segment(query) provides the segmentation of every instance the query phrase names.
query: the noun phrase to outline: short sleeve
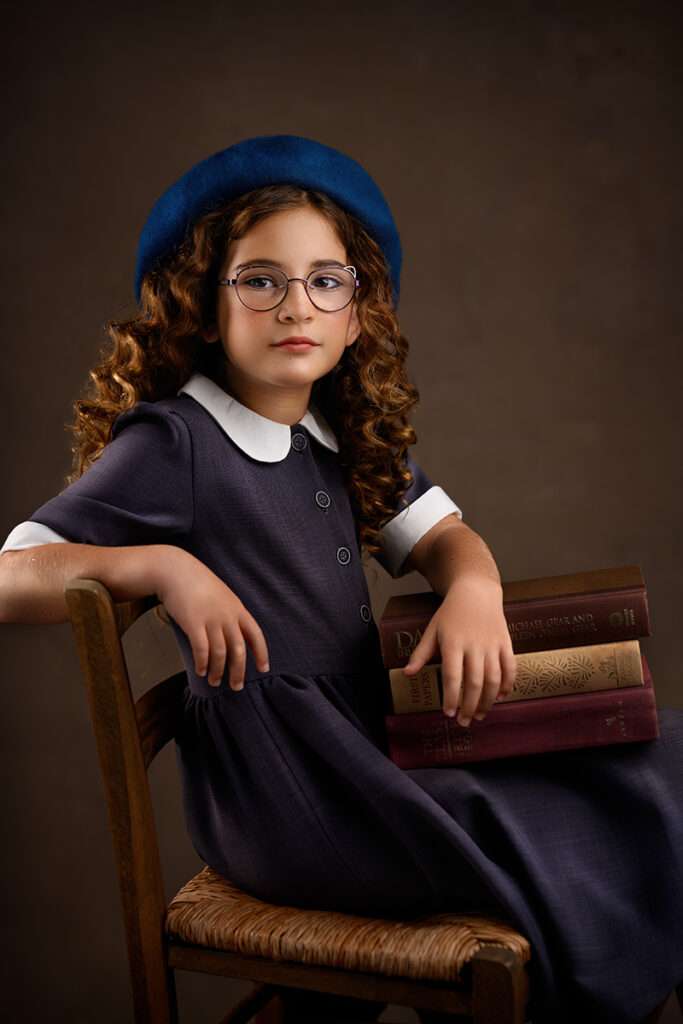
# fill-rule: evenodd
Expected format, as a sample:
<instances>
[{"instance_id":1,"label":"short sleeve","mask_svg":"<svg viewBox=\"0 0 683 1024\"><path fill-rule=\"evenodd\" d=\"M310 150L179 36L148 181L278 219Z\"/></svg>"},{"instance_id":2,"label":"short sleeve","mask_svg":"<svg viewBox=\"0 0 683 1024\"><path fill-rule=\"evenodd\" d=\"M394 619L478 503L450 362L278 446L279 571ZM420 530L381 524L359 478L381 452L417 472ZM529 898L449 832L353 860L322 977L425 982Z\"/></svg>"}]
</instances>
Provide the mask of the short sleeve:
<instances>
[{"instance_id":1,"label":"short sleeve","mask_svg":"<svg viewBox=\"0 0 683 1024\"><path fill-rule=\"evenodd\" d=\"M403 564L417 542L434 525L446 516L455 513L461 520L463 515L460 509L440 486L435 485L408 452L407 457L407 467L413 475L413 482L402 497L409 503L381 528L378 539L382 549L374 556L392 577L399 578L407 573L402 571Z\"/></svg>"},{"instance_id":2,"label":"short sleeve","mask_svg":"<svg viewBox=\"0 0 683 1024\"><path fill-rule=\"evenodd\" d=\"M0 554L8 550L18 550L50 543L67 542L67 539L39 522L27 520L14 527L10 532L0 550Z\"/></svg>"},{"instance_id":3,"label":"short sleeve","mask_svg":"<svg viewBox=\"0 0 683 1024\"><path fill-rule=\"evenodd\" d=\"M192 445L188 426L178 413L151 402L141 402L118 416L112 428L112 438L96 461L75 481L36 510L30 518L13 529L1 550L33 546L37 544L63 541L108 546L127 546L158 543L171 543L190 532L193 524Z\"/></svg>"}]
</instances>

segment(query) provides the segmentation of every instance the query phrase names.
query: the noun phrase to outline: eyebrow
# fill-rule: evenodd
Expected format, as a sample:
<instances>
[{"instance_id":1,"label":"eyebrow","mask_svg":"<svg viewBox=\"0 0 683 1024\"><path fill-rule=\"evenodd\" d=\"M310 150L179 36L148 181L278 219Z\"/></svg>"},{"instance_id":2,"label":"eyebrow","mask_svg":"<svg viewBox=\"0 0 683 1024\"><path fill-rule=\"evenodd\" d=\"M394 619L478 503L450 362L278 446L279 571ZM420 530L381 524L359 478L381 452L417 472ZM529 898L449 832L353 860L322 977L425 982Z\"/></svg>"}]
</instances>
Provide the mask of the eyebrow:
<instances>
[{"instance_id":1,"label":"eyebrow","mask_svg":"<svg viewBox=\"0 0 683 1024\"><path fill-rule=\"evenodd\" d=\"M237 273L246 266L259 265L271 266L284 269L284 265L277 261L265 258L263 259L251 259L243 263L238 264L234 269L232 273ZM324 266L337 266L342 268L346 265L335 259L330 259L326 260L315 260L310 263L310 268L316 268Z\"/></svg>"}]
</instances>

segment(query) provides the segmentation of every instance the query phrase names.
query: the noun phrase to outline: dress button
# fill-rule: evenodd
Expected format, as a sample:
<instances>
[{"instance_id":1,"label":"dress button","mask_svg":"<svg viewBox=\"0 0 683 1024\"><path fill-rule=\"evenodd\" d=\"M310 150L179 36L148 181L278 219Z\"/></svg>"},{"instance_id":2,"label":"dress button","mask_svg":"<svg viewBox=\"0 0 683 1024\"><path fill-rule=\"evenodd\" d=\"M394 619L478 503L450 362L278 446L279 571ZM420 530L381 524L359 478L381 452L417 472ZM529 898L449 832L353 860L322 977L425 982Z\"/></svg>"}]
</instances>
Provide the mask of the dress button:
<instances>
[{"instance_id":1,"label":"dress button","mask_svg":"<svg viewBox=\"0 0 683 1024\"><path fill-rule=\"evenodd\" d=\"M323 490L318 490L315 495L315 500L319 507L323 508L327 508L331 505L331 500L329 494Z\"/></svg>"},{"instance_id":2,"label":"dress button","mask_svg":"<svg viewBox=\"0 0 683 1024\"><path fill-rule=\"evenodd\" d=\"M344 546L340 546L337 550L336 556L338 561L342 564L348 564L351 559L351 550Z\"/></svg>"},{"instance_id":3,"label":"dress button","mask_svg":"<svg viewBox=\"0 0 683 1024\"><path fill-rule=\"evenodd\" d=\"M361 617L365 622L369 622L371 617L371 611L367 604L362 603L360 607L360 613Z\"/></svg>"},{"instance_id":4,"label":"dress button","mask_svg":"<svg viewBox=\"0 0 683 1024\"><path fill-rule=\"evenodd\" d=\"M291 443L292 447L297 451L303 451L306 447L308 442L306 436L302 433L298 432L292 434Z\"/></svg>"}]
</instances>

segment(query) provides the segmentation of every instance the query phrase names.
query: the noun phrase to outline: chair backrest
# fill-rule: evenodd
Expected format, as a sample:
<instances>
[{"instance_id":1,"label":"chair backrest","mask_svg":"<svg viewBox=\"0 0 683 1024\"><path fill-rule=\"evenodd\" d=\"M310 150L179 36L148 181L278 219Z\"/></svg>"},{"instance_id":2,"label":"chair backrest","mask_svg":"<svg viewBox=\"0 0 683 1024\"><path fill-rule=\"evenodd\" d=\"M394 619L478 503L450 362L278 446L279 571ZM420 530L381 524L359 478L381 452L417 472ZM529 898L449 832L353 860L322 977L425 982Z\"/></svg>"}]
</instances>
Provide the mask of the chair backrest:
<instances>
[{"instance_id":1,"label":"chair backrest","mask_svg":"<svg viewBox=\"0 0 683 1024\"><path fill-rule=\"evenodd\" d=\"M166 903L154 815L147 771L157 753L174 737L179 722L181 696L187 680L184 670L156 684L138 699L134 699L121 639L140 616L160 603L154 595L131 602L114 602L108 589L97 579L73 579L65 585L65 597L84 678L106 796L121 893L137 1023L146 1020L145 1007L162 1004L174 987L169 977L165 923ZM169 1007L168 1021L176 1020L177 1007ZM156 1019L153 1024L167 1024Z\"/></svg>"}]
</instances>

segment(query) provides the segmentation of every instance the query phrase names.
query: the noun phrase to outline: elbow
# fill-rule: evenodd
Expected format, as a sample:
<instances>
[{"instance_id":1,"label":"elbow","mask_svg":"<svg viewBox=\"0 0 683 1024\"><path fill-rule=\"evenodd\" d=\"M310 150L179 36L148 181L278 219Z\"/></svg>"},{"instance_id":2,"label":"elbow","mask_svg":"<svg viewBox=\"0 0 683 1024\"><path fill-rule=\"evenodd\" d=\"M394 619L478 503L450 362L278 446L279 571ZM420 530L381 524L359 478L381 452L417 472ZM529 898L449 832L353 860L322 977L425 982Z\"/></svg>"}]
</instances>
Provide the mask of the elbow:
<instances>
[{"instance_id":1,"label":"elbow","mask_svg":"<svg viewBox=\"0 0 683 1024\"><path fill-rule=\"evenodd\" d=\"M9 623L13 621L10 604L11 588L8 571L10 562L17 553L14 549L0 552L0 623Z\"/></svg>"},{"instance_id":2,"label":"elbow","mask_svg":"<svg viewBox=\"0 0 683 1024\"><path fill-rule=\"evenodd\" d=\"M7 623L12 621L9 605L9 595L3 563L3 559L0 557L0 623Z\"/></svg>"}]
</instances>

